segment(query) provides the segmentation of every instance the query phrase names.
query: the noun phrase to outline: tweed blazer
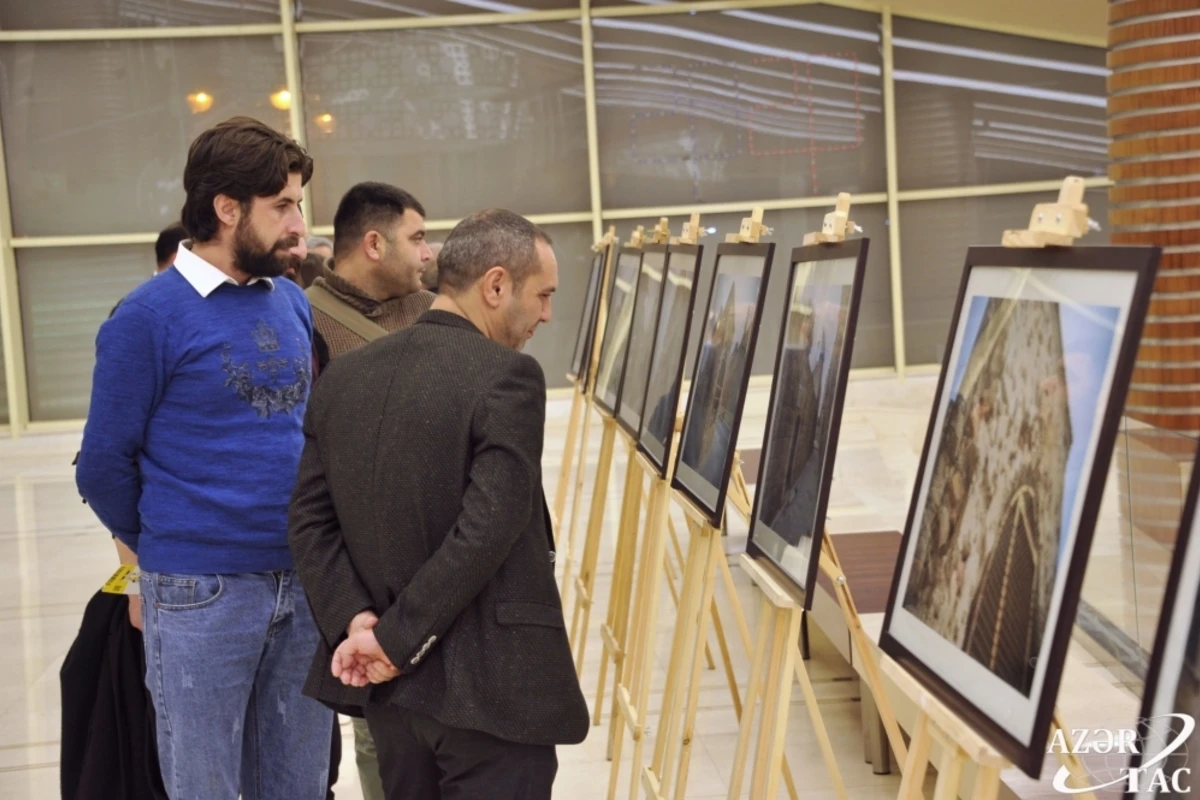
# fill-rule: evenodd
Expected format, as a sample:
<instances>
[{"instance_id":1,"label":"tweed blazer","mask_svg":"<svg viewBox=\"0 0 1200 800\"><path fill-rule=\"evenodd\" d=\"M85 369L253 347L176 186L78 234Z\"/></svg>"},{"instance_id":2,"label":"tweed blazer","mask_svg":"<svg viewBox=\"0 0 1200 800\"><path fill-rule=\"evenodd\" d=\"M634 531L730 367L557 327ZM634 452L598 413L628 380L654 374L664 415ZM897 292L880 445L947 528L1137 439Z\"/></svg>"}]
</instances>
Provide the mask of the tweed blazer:
<instances>
[{"instance_id":1,"label":"tweed blazer","mask_svg":"<svg viewBox=\"0 0 1200 800\"><path fill-rule=\"evenodd\" d=\"M432 716L448 726L485 732L506 741L542 745L577 743L586 737L589 719L570 653L553 568L553 535L542 489L541 459L545 419L545 379L537 360L490 341L467 319L442 311L429 311L410 327L335 359L313 390L305 422L305 445L290 514L289 537L298 572L323 637L304 691L329 705L388 703ZM369 608L381 617L375 631L382 648L401 673L398 679L351 693L330 676L331 655L355 615Z\"/></svg>"}]
</instances>

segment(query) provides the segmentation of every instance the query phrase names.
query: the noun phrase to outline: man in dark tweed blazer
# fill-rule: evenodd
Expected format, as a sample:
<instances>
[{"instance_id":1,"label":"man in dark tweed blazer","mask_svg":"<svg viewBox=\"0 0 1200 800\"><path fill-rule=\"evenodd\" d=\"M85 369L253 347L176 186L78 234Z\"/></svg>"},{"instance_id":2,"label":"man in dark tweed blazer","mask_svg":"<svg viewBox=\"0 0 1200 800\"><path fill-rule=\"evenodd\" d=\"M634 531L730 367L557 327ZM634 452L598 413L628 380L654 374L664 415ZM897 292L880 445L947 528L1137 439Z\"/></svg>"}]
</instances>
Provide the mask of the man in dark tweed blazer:
<instances>
[{"instance_id":1,"label":"man in dark tweed blazer","mask_svg":"<svg viewBox=\"0 0 1200 800\"><path fill-rule=\"evenodd\" d=\"M468 217L452 231L439 257L439 298L415 325L334 360L312 394L304 427L306 441L290 515L290 546L323 637L305 691L332 706L362 706L377 745L388 800L463 798L549 800L557 764L554 745L582 742L588 730L587 710L571 659L553 568L553 536L542 490L541 460L545 418L545 380L537 361L519 352L539 324L550 320L550 300L557 284L557 264L547 235L517 214L493 209Z\"/></svg>"}]
</instances>

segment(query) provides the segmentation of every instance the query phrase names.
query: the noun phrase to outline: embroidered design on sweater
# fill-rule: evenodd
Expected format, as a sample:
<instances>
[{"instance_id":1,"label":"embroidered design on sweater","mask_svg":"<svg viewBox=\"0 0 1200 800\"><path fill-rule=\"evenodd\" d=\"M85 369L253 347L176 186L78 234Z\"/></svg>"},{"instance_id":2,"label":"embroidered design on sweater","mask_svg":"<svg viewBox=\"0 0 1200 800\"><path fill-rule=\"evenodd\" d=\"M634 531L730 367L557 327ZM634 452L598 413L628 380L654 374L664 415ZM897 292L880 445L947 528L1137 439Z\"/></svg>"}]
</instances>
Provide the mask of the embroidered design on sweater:
<instances>
[{"instance_id":1,"label":"embroidered design on sweater","mask_svg":"<svg viewBox=\"0 0 1200 800\"><path fill-rule=\"evenodd\" d=\"M222 349L222 369L226 376L225 386L231 389L263 418L268 418L274 413L289 414L306 400L312 377L311 360L309 356L290 358L274 356L257 360L252 371L248 362L234 364L231 345L225 344ZM279 351L278 333L261 319L252 334L260 353L275 353ZM280 375L290 366L295 377L292 382L279 386ZM305 352L304 344L297 338L298 350Z\"/></svg>"},{"instance_id":2,"label":"embroidered design on sweater","mask_svg":"<svg viewBox=\"0 0 1200 800\"><path fill-rule=\"evenodd\" d=\"M260 351L265 352L277 352L279 349L278 336L275 330L266 325L265 321L260 320L253 333L253 337Z\"/></svg>"}]
</instances>

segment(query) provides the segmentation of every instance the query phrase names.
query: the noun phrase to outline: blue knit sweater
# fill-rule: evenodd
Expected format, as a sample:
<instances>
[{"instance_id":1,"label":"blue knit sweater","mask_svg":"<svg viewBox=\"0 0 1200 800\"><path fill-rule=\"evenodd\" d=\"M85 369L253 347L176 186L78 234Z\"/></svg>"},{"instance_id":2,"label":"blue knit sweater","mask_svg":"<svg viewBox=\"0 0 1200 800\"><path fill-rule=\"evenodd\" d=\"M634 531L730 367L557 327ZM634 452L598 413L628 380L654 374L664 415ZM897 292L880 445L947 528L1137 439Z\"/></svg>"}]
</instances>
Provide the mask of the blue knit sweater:
<instances>
[{"instance_id":1,"label":"blue knit sweater","mask_svg":"<svg viewBox=\"0 0 1200 800\"><path fill-rule=\"evenodd\" d=\"M245 573L291 569L287 540L287 511L303 444L302 421L312 377L311 312L303 291L286 279L245 285L221 284L205 297L174 267L133 291L99 331L90 409L76 474L78 488L106 528L139 554L139 564L145 571L179 573Z\"/></svg>"}]
</instances>

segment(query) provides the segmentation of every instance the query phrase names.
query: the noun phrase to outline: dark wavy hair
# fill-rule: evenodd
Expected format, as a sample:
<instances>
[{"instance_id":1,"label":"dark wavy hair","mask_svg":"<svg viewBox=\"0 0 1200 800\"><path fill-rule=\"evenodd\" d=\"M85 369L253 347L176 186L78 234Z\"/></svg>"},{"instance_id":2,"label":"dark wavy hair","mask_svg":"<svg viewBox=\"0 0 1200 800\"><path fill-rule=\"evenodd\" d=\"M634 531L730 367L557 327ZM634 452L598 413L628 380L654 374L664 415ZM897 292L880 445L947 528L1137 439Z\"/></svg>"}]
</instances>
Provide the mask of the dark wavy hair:
<instances>
[{"instance_id":1,"label":"dark wavy hair","mask_svg":"<svg viewBox=\"0 0 1200 800\"><path fill-rule=\"evenodd\" d=\"M196 243L208 242L217 236L220 226L213 204L216 197L223 194L237 200L246 208L255 197L271 197L284 189L291 174L300 173L302 185L311 179L314 161L298 143L261 122L247 117L234 117L202 133L190 146L184 174L185 203L181 215L183 225Z\"/></svg>"}]
</instances>

